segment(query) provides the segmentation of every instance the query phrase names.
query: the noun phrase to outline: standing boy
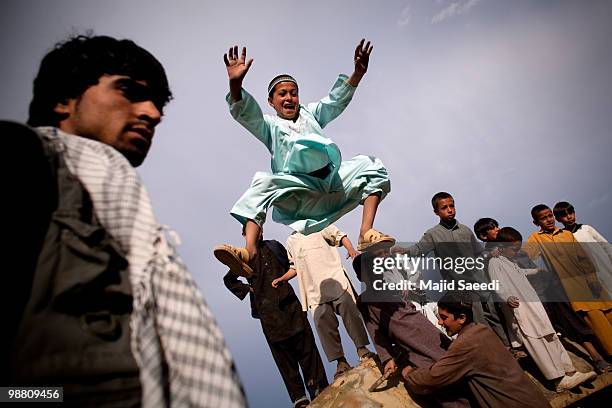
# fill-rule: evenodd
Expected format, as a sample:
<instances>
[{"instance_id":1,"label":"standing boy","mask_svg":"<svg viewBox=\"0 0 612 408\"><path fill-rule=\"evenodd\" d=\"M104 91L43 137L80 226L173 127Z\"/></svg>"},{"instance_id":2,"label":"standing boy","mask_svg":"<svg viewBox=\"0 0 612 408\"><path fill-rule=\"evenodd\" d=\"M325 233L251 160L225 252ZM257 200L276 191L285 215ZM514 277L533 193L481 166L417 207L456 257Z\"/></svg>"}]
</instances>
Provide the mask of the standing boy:
<instances>
[{"instance_id":1,"label":"standing boy","mask_svg":"<svg viewBox=\"0 0 612 408\"><path fill-rule=\"evenodd\" d=\"M612 355L612 301L607 301L607 295L599 282L593 265L584 251L571 232L559 229L555 224L555 220L552 210L544 204L540 204L533 207L531 212L533 223L541 229L531 234L524 249L531 259L543 256L559 278L561 284L565 294L569 299L572 309L590 326L599 342L608 356ZM549 301L557 301L560 299L549 299Z\"/></svg>"},{"instance_id":2,"label":"standing boy","mask_svg":"<svg viewBox=\"0 0 612 408\"><path fill-rule=\"evenodd\" d=\"M560 222L564 225L564 229L572 233L578 242L581 242L583 247L589 256L596 269L597 277L609 296L612 296L612 247L603 235L602 235L592 226L585 224L580 224L576 222L576 213L573 205L567 202L563 201L555 204L553 211L556 220Z\"/></svg>"},{"instance_id":3,"label":"standing boy","mask_svg":"<svg viewBox=\"0 0 612 408\"><path fill-rule=\"evenodd\" d=\"M307 235L296 232L289 236L287 243L290 264L290 268L285 275L273 281L275 287L282 282L298 276L303 311L311 310L318 335L328 360L337 362L336 377L351 368L344 355L339 332L337 315L341 316L345 327L355 346L359 357L363 359L373 355L366 347L369 342L355 299L355 293L343 267L337 247L342 245L347 249L349 257L354 258L357 254L347 235L332 224L319 232Z\"/></svg>"},{"instance_id":4,"label":"standing boy","mask_svg":"<svg viewBox=\"0 0 612 408\"><path fill-rule=\"evenodd\" d=\"M595 372L583 373L577 372L567 352L559 340L543 306L526 276L539 273L540 269L522 269L513 260L522 247L522 236L518 231L510 227L504 227L498 232L497 239L501 245L500 250L501 256L491 259L489 263L489 273L491 278L499 281L498 294L512 310L512 319L508 323L508 327L524 346L546 379L554 381L557 392L568 390L596 377Z\"/></svg>"},{"instance_id":5,"label":"standing boy","mask_svg":"<svg viewBox=\"0 0 612 408\"><path fill-rule=\"evenodd\" d=\"M405 253L413 257L427 254L433 250L436 257L443 260L474 259L482 253L483 249L470 229L455 219L456 213L454 198L448 192L438 192L433 196L431 201L434 212L439 218L439 223L425 232L420 241L409 248L394 247L392 251L398 253ZM482 302L473 302L475 320L492 328L506 346L510 344L498 315L490 292L477 293ZM465 280L471 282L483 283L489 281L485 276L485 270L474 268L462 274L458 273L453 269L442 268L440 272L443 278L449 281Z\"/></svg>"},{"instance_id":6,"label":"standing boy","mask_svg":"<svg viewBox=\"0 0 612 408\"><path fill-rule=\"evenodd\" d=\"M311 400L315 398L328 384L322 362L306 314L303 310L291 286L287 284L272 286L273 280L283 275L289 268L289 262L285 248L276 240L263 240L263 228L258 243L258 252L252 263L253 267L253 274L247 278L248 284L241 282L233 272L229 271L223 279L226 287L241 300L249 293L252 317L260 320L263 332L279 371L295 408L308 405L309 401L304 392L304 381L300 375L299 366L301 368Z\"/></svg>"}]
</instances>

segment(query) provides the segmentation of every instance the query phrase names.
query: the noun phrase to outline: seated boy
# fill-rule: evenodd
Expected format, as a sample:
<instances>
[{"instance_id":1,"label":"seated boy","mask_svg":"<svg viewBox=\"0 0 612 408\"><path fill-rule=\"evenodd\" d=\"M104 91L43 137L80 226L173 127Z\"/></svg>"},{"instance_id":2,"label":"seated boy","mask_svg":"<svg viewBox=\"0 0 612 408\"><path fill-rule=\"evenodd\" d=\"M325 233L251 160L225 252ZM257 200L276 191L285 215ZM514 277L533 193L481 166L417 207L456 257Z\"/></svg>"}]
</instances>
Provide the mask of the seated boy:
<instances>
[{"instance_id":1,"label":"seated boy","mask_svg":"<svg viewBox=\"0 0 612 408\"><path fill-rule=\"evenodd\" d=\"M589 225L576 223L576 216L574 206L567 202L559 202L554 206L553 211L556 220L562 223L567 231L572 232L577 241L583 243L583 247L589 256L596 269L597 277L609 296L612 296L612 247L606 239L596 229Z\"/></svg>"},{"instance_id":2,"label":"seated boy","mask_svg":"<svg viewBox=\"0 0 612 408\"><path fill-rule=\"evenodd\" d=\"M412 301L422 296L418 291L406 290L381 290L376 282L381 280L387 283L411 279L406 276L401 276L397 279L386 272L392 272L387 270L382 272L375 267L375 259L388 256L388 251L382 250L364 252L353 261L353 267L358 278L363 284L364 291L359 295L358 304L366 325L382 364L384 375L391 376L398 368L398 349L407 354L406 359L412 365L419 367L429 367L442 357L451 340L434 326L422 312L418 311ZM464 407L470 405L463 394L453 391L433 396L437 403L445 407ZM402 275L402 271L395 269L392 273Z\"/></svg>"},{"instance_id":3,"label":"seated boy","mask_svg":"<svg viewBox=\"0 0 612 408\"><path fill-rule=\"evenodd\" d=\"M571 232L562 230L555 226L555 220L552 210L544 204L540 204L533 207L531 212L533 223L541 229L531 234L524 248L531 260L541 255L559 278L562 288L570 302L572 308L591 328L597 339L608 356L612 355L612 302L607 300L607 296L598 279L593 265L581 246L576 240Z\"/></svg>"},{"instance_id":4,"label":"seated boy","mask_svg":"<svg viewBox=\"0 0 612 408\"><path fill-rule=\"evenodd\" d=\"M433 251L436 257L444 260L449 259L455 260L460 258L467 259L474 259L482 254L483 249L470 229L455 219L456 213L454 198L448 192L438 192L431 199L434 212L440 219L439 224L426 231L419 242L408 248L402 248L398 245L391 250L396 253L404 253L414 257L425 255ZM492 328L507 346L511 346L497 312L490 291L477 293L482 302L473 302L475 320ZM441 276L448 281L462 280L480 283L488 282L485 271L480 269L473 269L462 274L456 272L452 269L441 269Z\"/></svg>"},{"instance_id":5,"label":"seated boy","mask_svg":"<svg viewBox=\"0 0 612 408\"><path fill-rule=\"evenodd\" d=\"M344 246L353 259L357 254L347 235L332 224L319 232L306 235L296 232L289 236L286 244L289 257L289 266L286 273L272 282L273 287L285 287L281 283L298 275L298 278L303 311L311 310L316 329L328 361L337 361L336 377L351 368L344 355L339 332L337 315L341 316L347 332L353 341L360 359L364 359L374 355L366 347L369 342L359 311L356 306L354 290L345 272L337 247Z\"/></svg>"},{"instance_id":6,"label":"seated boy","mask_svg":"<svg viewBox=\"0 0 612 408\"><path fill-rule=\"evenodd\" d=\"M272 173L260 172L256 173L249 188L232 208L230 214L246 227L246 248L238 248L228 245L215 247L215 257L238 273L249 272L248 262L256 253L255 241L259 230L265 221L268 208L274 206L273 219L305 235L320 231L359 205L364 205L358 243L358 250L383 242L394 243L394 239L373 229L373 224L379 203L391 189L386 168L378 158L362 155L343 161L340 150L323 132L323 128L342 113L351 101L357 87L368 68L370 54L373 47L362 39L354 51L354 72L349 76L340 74L328 96L315 103L300 105L297 81L289 75L278 75L268 85L268 104L276 110L276 115L264 115L254 98L241 87L253 60L246 60L246 47L238 56L238 46L232 47L224 57L228 75L230 91L226 99L233 117L266 146L271 155Z\"/></svg>"},{"instance_id":7,"label":"seated boy","mask_svg":"<svg viewBox=\"0 0 612 408\"><path fill-rule=\"evenodd\" d=\"M427 395L444 393L450 386L467 383L478 406L485 407L550 407L549 403L524 372L496 335L488 327L473 322L471 301L462 294L448 292L438 302L439 324L444 326L449 336L458 335L441 358L429 367L423 368L406 367L402 373L408 389L416 394Z\"/></svg>"},{"instance_id":8,"label":"seated boy","mask_svg":"<svg viewBox=\"0 0 612 408\"><path fill-rule=\"evenodd\" d=\"M524 346L546 379L554 381L557 393L570 389L597 376L594 372L584 373L578 373L565 349L558 338L555 331L537 294L527 279L525 275L537 274L539 269L522 269L514 262L514 258L521 249L522 243L522 236L518 231L510 227L503 227L497 235L497 241L501 243L500 251L501 256L489 260L489 274L491 279L499 281L498 295L507 302L508 306L512 308L513 318L509 323L508 327Z\"/></svg>"},{"instance_id":9,"label":"seated boy","mask_svg":"<svg viewBox=\"0 0 612 408\"><path fill-rule=\"evenodd\" d=\"M258 254L253 261L253 273L248 279L248 284L241 282L235 274L230 271L223 278L225 286L235 295L242 300L249 293L252 317L260 320L263 332L290 397L295 407L307 406L309 401L304 392L304 383L299 370L300 366L311 398L315 398L328 384L322 362L307 317L290 285L282 285L277 288L272 287L272 281L285 273L289 266L286 250L277 240L263 240L263 228L258 241Z\"/></svg>"}]
</instances>

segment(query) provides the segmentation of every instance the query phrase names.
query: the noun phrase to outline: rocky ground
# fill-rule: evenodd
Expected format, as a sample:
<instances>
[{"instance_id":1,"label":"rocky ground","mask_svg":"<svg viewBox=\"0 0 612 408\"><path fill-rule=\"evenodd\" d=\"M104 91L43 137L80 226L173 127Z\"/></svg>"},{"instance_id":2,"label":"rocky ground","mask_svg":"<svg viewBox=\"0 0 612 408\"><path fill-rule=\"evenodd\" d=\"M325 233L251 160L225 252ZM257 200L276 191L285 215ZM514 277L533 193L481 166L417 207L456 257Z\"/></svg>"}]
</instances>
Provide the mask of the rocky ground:
<instances>
[{"instance_id":1,"label":"rocky ground","mask_svg":"<svg viewBox=\"0 0 612 408\"><path fill-rule=\"evenodd\" d=\"M313 401L310 406L314 408L368 408L391 407L421 407L410 396L403 384L397 380L381 385L374 393L367 390L381 375L376 360L368 359L338 378ZM553 408L570 407L589 407L612 406L612 386L612 372L601 375L591 383L570 391L559 393L554 392L552 385L538 375L538 371L530 359L526 358L519 361L527 374L542 391L549 400ZM582 349L574 343L567 343L566 345L574 364L579 371L589 371L593 369L585 359L586 355Z\"/></svg>"}]
</instances>

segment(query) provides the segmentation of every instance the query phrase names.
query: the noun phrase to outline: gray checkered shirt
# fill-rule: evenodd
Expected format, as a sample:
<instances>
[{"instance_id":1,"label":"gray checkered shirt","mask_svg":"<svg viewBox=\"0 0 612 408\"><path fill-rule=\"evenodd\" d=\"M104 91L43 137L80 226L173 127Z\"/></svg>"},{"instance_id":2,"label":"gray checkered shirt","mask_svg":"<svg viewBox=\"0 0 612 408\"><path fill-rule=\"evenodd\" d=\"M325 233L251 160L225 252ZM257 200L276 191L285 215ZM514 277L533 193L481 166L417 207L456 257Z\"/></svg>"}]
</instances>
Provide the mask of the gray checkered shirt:
<instances>
[{"instance_id":1,"label":"gray checkered shirt","mask_svg":"<svg viewBox=\"0 0 612 408\"><path fill-rule=\"evenodd\" d=\"M62 154L71 173L80 180L90 195L98 219L119 244L127 256L134 300L130 323L132 332L132 350L140 370L143 407L246 407L246 402L242 386L221 333L190 274L174 249L174 244L179 244L176 234L158 223L155 219L148 194L138 174L125 158L112 147L99 142L67 134L55 128L41 127L36 130Z\"/></svg>"}]
</instances>

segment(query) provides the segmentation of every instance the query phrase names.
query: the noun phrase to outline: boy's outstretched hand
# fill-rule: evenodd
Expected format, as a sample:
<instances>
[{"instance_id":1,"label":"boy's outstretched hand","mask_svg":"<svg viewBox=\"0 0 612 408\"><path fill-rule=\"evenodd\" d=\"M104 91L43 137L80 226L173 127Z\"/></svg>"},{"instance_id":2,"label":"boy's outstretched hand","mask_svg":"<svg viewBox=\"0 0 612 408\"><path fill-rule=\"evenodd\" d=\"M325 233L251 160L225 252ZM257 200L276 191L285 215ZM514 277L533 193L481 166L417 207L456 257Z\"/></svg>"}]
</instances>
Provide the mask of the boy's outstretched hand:
<instances>
[{"instance_id":1,"label":"boy's outstretched hand","mask_svg":"<svg viewBox=\"0 0 612 408\"><path fill-rule=\"evenodd\" d=\"M240 56L238 56L238 46L230 47L228 53L224 54L224 61L226 66L229 79L231 99L235 102L241 100L242 96L241 97L242 82L252 63L253 59L246 60L246 47L243 47Z\"/></svg>"},{"instance_id":2,"label":"boy's outstretched hand","mask_svg":"<svg viewBox=\"0 0 612 408\"><path fill-rule=\"evenodd\" d=\"M355 50L354 59L355 69L355 73L363 75L367 72L369 61L369 56L373 49L373 45L370 45L370 40L364 45L365 39L361 39Z\"/></svg>"},{"instance_id":3,"label":"boy's outstretched hand","mask_svg":"<svg viewBox=\"0 0 612 408\"><path fill-rule=\"evenodd\" d=\"M229 48L229 52L224 55L224 61L227 69L229 80L238 80L242 81L249 69L253 61L252 58L246 61L246 47L242 47L242 51L240 56L238 56L238 46L234 46Z\"/></svg>"},{"instance_id":4,"label":"boy's outstretched hand","mask_svg":"<svg viewBox=\"0 0 612 408\"><path fill-rule=\"evenodd\" d=\"M367 71L369 63L369 58L371 51L372 53L373 47L369 41L365 44L365 39L361 39L357 46L355 50L354 57L354 62L355 66L354 71L347 81L350 85L356 87L359 83L363 76Z\"/></svg>"}]
</instances>

